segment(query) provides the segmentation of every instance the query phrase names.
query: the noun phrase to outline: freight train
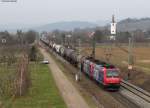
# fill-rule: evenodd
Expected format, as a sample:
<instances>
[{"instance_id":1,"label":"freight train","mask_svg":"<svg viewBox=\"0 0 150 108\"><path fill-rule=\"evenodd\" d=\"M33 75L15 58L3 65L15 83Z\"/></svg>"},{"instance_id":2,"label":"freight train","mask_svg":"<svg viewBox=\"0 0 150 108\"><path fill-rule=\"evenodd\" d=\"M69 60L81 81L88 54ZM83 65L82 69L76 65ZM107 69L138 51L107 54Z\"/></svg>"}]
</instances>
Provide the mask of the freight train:
<instances>
[{"instance_id":1,"label":"freight train","mask_svg":"<svg viewBox=\"0 0 150 108\"><path fill-rule=\"evenodd\" d=\"M120 87L121 77L120 79L119 73L119 69L115 67L115 66L99 60L93 59L92 57L88 57L80 55L73 49L59 45L53 42L49 42L48 40L45 40L41 38L41 41L49 47L54 51L65 59L76 67L78 67L78 64L80 61L81 65L81 71L86 74L89 78L94 80L100 84L103 85L104 88L115 89L117 89L117 91Z\"/></svg>"}]
</instances>

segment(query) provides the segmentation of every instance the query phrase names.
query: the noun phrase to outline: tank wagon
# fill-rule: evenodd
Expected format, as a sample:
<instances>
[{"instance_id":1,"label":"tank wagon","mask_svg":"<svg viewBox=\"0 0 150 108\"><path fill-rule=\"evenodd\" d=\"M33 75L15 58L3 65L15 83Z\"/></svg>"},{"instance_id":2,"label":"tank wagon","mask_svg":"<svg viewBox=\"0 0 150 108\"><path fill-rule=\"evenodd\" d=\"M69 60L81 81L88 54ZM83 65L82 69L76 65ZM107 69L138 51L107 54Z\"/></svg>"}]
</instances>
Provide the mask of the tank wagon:
<instances>
[{"instance_id":1,"label":"tank wagon","mask_svg":"<svg viewBox=\"0 0 150 108\"><path fill-rule=\"evenodd\" d=\"M60 54L60 51L61 45L55 45L55 49L58 54Z\"/></svg>"}]
</instances>

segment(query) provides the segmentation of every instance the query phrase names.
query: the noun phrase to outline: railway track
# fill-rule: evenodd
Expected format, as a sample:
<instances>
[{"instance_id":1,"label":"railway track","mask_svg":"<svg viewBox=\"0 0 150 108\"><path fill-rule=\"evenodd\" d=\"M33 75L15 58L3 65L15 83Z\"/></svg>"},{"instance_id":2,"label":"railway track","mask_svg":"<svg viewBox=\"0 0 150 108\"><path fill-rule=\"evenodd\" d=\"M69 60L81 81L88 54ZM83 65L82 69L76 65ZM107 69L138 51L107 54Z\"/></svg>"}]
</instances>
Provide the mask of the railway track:
<instances>
[{"instance_id":1,"label":"railway track","mask_svg":"<svg viewBox=\"0 0 150 108\"><path fill-rule=\"evenodd\" d=\"M131 92L135 95L141 98L145 101L149 103L150 103L150 93L132 84L124 80L122 80L121 83L121 87L122 87L127 90Z\"/></svg>"},{"instance_id":2,"label":"railway track","mask_svg":"<svg viewBox=\"0 0 150 108\"><path fill-rule=\"evenodd\" d=\"M148 103L150 103L150 94L144 90L126 81L122 80L121 83L121 88L123 88L123 89L128 91L132 93ZM117 98L117 100L128 108L128 107L131 108L137 108L141 105L139 105L135 102L132 101L132 99L130 99L127 97L121 94L123 93L120 92L118 93L112 93L112 96L115 98ZM63 63L67 63L68 65L68 62L61 57L57 55L57 54L52 51L50 52L54 53L52 54L56 56L56 58L59 58ZM93 99L95 100L97 104L99 104L99 100L97 96L98 95L92 95ZM142 107L145 108L149 108L149 104L148 105L148 107ZM118 95L119 93L119 97ZM124 101L125 99L125 103Z\"/></svg>"}]
</instances>

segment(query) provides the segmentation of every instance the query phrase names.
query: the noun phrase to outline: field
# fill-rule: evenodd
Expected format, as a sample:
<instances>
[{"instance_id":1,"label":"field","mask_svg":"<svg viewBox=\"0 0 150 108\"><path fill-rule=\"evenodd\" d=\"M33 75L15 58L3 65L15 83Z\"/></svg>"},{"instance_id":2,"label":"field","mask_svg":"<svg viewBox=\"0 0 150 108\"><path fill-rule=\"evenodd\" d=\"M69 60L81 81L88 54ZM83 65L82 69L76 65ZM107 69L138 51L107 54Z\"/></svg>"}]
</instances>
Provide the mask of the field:
<instances>
[{"instance_id":1,"label":"field","mask_svg":"<svg viewBox=\"0 0 150 108\"><path fill-rule=\"evenodd\" d=\"M9 48L11 47L6 47L4 48L0 47L0 108L3 100L4 101L8 100L13 97L13 94L15 90L14 89L13 83L16 77L17 69L18 65L17 60L18 59L15 55L16 53L14 52L17 51L12 48L13 47ZM9 51L10 51L12 52L10 53ZM8 49L12 49L10 50Z\"/></svg>"},{"instance_id":2,"label":"field","mask_svg":"<svg viewBox=\"0 0 150 108\"><path fill-rule=\"evenodd\" d=\"M150 47L146 46L137 46L139 47L134 47L133 50L134 60L133 71L131 73L131 77L130 81L137 85L138 85L147 90L150 91L150 87L148 86L150 81ZM128 53L125 51L128 51L128 47L127 46L123 46L120 48L115 46L111 46L112 50L108 50L109 47L110 49L110 46L98 45L96 48L96 59L98 59L106 61L111 63L115 65L121 69L121 76L125 79L127 78L128 68ZM90 55L92 51L92 48L90 47L82 47L82 54L85 55ZM109 58L109 62L107 56L107 54L112 55Z\"/></svg>"},{"instance_id":3,"label":"field","mask_svg":"<svg viewBox=\"0 0 150 108\"><path fill-rule=\"evenodd\" d=\"M47 65L39 64L35 63L31 63L30 66L31 73L32 85L27 94L26 95L19 98L15 98L11 104L9 101L5 101L6 106L12 106L9 108L66 108L66 106L62 98L61 97L59 92L56 86L52 76Z\"/></svg>"},{"instance_id":4,"label":"field","mask_svg":"<svg viewBox=\"0 0 150 108\"><path fill-rule=\"evenodd\" d=\"M101 59L108 62L112 63L119 66L128 66L128 53L125 51L128 51L128 47L127 46L123 46L120 48L115 46L111 46L112 49L111 50L107 49L111 47L108 46L97 46L96 49L96 57L97 59ZM150 47L134 47L133 50L134 61L134 65L133 65L134 67L144 69L144 68L148 70L147 73L150 74L150 70L149 70L150 68ZM90 55L92 51L92 48L90 47L83 47L82 49L82 53L85 55ZM106 58L107 53L108 54L112 54L111 55L109 58L109 62Z\"/></svg>"}]
</instances>

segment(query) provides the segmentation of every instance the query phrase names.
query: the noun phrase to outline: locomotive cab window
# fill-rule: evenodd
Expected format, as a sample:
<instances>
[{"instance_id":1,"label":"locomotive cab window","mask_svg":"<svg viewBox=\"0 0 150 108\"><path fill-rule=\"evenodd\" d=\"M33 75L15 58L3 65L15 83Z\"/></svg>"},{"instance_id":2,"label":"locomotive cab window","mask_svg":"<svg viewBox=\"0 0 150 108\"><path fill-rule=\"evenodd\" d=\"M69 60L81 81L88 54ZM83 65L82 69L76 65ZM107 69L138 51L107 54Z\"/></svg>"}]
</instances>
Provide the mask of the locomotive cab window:
<instances>
[{"instance_id":1,"label":"locomotive cab window","mask_svg":"<svg viewBox=\"0 0 150 108\"><path fill-rule=\"evenodd\" d=\"M119 77L119 72L116 70L107 70L107 72L106 76L109 77Z\"/></svg>"}]
</instances>

